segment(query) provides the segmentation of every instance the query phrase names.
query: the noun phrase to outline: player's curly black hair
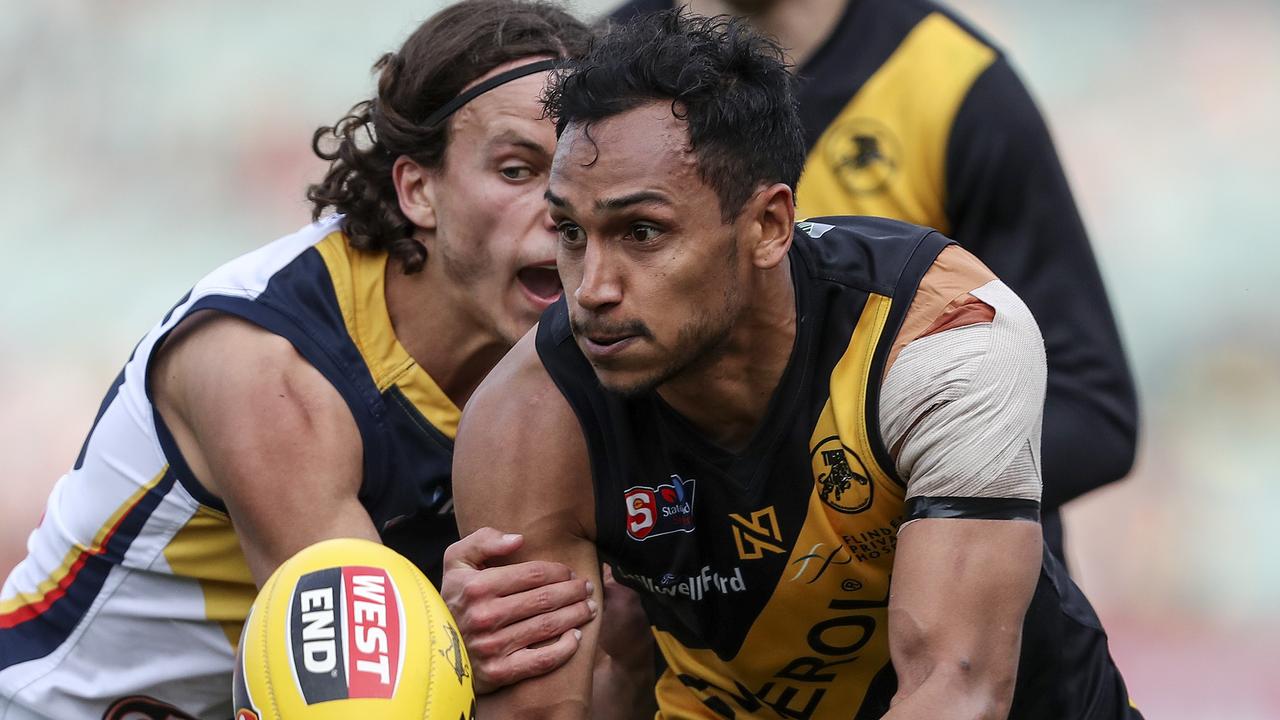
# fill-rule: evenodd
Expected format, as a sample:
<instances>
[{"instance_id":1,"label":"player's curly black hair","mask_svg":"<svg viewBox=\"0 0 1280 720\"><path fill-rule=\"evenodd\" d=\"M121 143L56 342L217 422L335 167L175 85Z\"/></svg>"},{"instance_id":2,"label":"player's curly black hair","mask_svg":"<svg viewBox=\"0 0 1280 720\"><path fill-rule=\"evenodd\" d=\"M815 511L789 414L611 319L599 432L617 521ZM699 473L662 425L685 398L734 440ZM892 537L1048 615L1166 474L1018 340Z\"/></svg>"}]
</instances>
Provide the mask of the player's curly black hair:
<instances>
[{"instance_id":1,"label":"player's curly black hair","mask_svg":"<svg viewBox=\"0 0 1280 720\"><path fill-rule=\"evenodd\" d=\"M806 156L791 74L782 49L739 18L694 16L678 9L653 13L614 26L593 42L585 56L566 63L567 71L555 77L542 98L548 114L556 118L558 134L570 123L590 123L628 111L648 101L671 99L674 114L687 122L691 148L696 154L700 177L718 194L723 221L730 222L762 183L782 182L795 189Z\"/></svg>"},{"instance_id":2,"label":"player's curly black hair","mask_svg":"<svg viewBox=\"0 0 1280 720\"><path fill-rule=\"evenodd\" d=\"M392 166L398 157L407 156L426 168L441 167L448 140L448 120L429 126L422 124L431 113L455 97L467 85L499 65L517 59L542 55L564 58L578 56L586 50L591 36L589 29L558 6L545 2L522 0L464 0L433 15L412 34L398 52L384 54L372 67L379 74L376 97L358 103L334 125L318 128L312 137L313 152L331 164L323 180L307 188L306 196L313 206L313 219L317 219L329 208L344 214L343 229L353 247L386 251L399 262L406 273L419 272L426 261L426 250L413 236L415 227L401 211L392 178Z\"/></svg>"}]
</instances>

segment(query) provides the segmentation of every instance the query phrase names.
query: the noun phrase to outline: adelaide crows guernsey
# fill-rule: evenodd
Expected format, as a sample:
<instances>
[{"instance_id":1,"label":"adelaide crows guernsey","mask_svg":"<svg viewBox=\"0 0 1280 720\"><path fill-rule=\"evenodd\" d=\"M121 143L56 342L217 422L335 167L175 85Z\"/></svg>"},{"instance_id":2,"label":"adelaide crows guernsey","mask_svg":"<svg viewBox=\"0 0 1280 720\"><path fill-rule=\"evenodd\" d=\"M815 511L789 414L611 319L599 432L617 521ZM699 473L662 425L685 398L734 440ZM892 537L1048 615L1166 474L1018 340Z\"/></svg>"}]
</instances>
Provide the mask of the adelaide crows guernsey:
<instances>
[{"instance_id":1,"label":"adelaide crows guernsey","mask_svg":"<svg viewBox=\"0 0 1280 720\"><path fill-rule=\"evenodd\" d=\"M667 667L657 686L660 718L880 718L897 687L888 652L887 610L898 528L908 519L930 517L1035 518L1035 501L939 502L909 495L881 438L877 410L882 376L917 287L949 240L933 230L875 218L820 218L798 224L789 260L798 312L793 352L763 420L745 451L731 453L708 441L654 393L628 399L604 391L572 338L563 304L544 315L536 343L543 364L578 416L586 439L596 491L597 546L618 580L639 592ZM1019 718L1123 717L1127 703L1095 616L1049 554L1029 614L1013 716ZM1083 708L1108 706L1107 714L1086 715Z\"/></svg>"},{"instance_id":2,"label":"adelaide crows guernsey","mask_svg":"<svg viewBox=\"0 0 1280 720\"><path fill-rule=\"evenodd\" d=\"M443 549L457 537L452 513L451 458L459 410L395 339L385 301L386 254L359 252L348 245L337 217L323 220L228 263L204 278L143 338L107 394L74 468L54 486L42 522L29 538L29 554L7 579L0 597L0 718L97 718L141 712L224 719L231 717L230 681L238 636L256 591L224 504L200 487L148 397L147 369L156 349L183 319L204 309L239 316L285 338L334 385L353 415L363 444L363 481L358 495L375 525L392 546L412 527L413 547L400 546L439 584Z\"/></svg>"}]
</instances>

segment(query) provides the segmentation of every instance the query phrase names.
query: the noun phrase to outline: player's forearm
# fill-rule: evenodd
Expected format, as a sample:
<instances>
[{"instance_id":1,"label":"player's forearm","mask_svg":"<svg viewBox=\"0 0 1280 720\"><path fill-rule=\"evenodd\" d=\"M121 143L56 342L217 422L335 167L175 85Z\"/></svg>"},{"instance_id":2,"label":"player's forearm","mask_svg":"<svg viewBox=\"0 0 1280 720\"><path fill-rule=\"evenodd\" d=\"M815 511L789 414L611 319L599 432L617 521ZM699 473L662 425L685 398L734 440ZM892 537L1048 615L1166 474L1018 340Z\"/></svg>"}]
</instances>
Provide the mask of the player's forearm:
<instances>
[{"instance_id":1,"label":"player's forearm","mask_svg":"<svg viewBox=\"0 0 1280 720\"><path fill-rule=\"evenodd\" d=\"M477 720L585 720L589 717L587 700L573 694L529 693L519 684L477 697Z\"/></svg>"},{"instance_id":2,"label":"player's forearm","mask_svg":"<svg viewBox=\"0 0 1280 720\"><path fill-rule=\"evenodd\" d=\"M639 663L621 661L604 654L598 654L593 671L592 702L590 716L593 720L647 720L653 718L657 709L654 689L655 685L654 668L652 653L644 653L647 662Z\"/></svg>"}]
</instances>

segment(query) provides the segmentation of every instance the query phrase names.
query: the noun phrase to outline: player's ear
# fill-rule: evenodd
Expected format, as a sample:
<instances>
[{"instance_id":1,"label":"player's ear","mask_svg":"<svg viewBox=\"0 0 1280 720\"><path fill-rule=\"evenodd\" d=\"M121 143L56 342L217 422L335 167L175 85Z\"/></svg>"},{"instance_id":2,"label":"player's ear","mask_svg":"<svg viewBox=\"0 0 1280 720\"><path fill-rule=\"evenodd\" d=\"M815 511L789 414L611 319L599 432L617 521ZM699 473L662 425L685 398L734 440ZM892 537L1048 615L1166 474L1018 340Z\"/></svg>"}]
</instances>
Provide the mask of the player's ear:
<instances>
[{"instance_id":1,"label":"player's ear","mask_svg":"<svg viewBox=\"0 0 1280 720\"><path fill-rule=\"evenodd\" d=\"M402 155L393 163L392 178L397 194L400 209L407 219L420 228L435 231L437 219L434 210L433 175L426 169L410 158Z\"/></svg>"},{"instance_id":2,"label":"player's ear","mask_svg":"<svg viewBox=\"0 0 1280 720\"><path fill-rule=\"evenodd\" d=\"M791 245L795 216L794 195L790 187L782 183L776 183L758 191L749 201L745 209L752 223L755 243L752 255L753 264L760 269L772 268L782 261Z\"/></svg>"}]
</instances>

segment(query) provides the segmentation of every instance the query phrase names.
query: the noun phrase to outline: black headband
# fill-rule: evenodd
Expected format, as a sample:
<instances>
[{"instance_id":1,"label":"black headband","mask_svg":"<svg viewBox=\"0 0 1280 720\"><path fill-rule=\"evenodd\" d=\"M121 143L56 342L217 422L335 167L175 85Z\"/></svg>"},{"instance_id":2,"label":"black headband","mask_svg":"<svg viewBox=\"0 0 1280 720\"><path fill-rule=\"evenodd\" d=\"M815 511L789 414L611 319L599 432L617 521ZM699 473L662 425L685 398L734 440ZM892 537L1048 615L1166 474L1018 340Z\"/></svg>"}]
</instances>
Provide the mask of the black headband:
<instances>
[{"instance_id":1,"label":"black headband","mask_svg":"<svg viewBox=\"0 0 1280 720\"><path fill-rule=\"evenodd\" d=\"M428 127L433 126L447 118L464 105L480 95L496 87L516 79L555 68L561 62L558 60L544 60L520 66L494 76L478 84L463 92L429 115L423 123Z\"/></svg>"}]
</instances>

